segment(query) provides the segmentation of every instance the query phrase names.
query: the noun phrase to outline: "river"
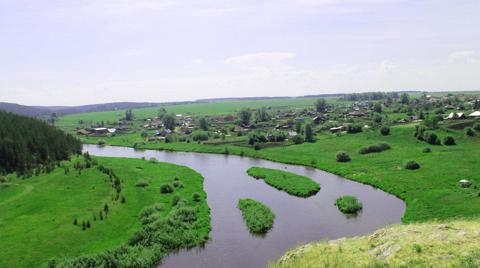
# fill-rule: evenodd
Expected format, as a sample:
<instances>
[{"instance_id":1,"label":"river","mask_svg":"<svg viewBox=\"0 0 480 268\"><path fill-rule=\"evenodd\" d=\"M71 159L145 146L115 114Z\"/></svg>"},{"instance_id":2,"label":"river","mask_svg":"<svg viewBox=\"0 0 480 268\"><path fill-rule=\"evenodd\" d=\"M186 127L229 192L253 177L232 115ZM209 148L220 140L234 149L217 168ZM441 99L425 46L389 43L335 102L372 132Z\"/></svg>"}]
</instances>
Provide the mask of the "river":
<instances>
[{"instance_id":1,"label":"river","mask_svg":"<svg viewBox=\"0 0 480 268\"><path fill-rule=\"evenodd\" d=\"M84 145L84 150L93 155L114 157L149 158L154 157L160 161L187 166L201 173L205 179L203 188L207 194L207 201L211 209L211 222L212 226L211 239L205 246L173 253L167 256L159 266L163 268L172 267L205 267L254 268L263 267L269 262L281 257L287 250L299 245L314 241L366 234L390 224L399 223L406 207L403 201L378 189L359 183L316 169L300 166L290 165L246 157L226 155L145 150L140 151L133 148L89 145ZM307 176L320 183L321 189L316 195L308 198L295 197L269 186L263 180L256 180L246 174L246 170L253 166L257 166L280 169ZM266 204L275 212L276 218L272 230L263 236L251 235L244 223L240 212L236 207L239 198L253 198ZM335 199L343 195L355 195L363 204L363 210L356 216L345 216L334 205Z\"/></svg>"}]
</instances>

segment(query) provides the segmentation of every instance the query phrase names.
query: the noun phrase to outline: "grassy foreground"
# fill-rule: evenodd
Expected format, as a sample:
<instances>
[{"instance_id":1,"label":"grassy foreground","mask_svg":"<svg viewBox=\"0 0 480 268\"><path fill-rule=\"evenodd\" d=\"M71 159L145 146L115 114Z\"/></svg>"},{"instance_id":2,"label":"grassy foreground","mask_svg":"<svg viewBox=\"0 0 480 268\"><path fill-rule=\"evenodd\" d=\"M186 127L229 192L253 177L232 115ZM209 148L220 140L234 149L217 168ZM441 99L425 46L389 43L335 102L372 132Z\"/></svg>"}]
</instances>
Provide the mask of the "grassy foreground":
<instances>
[{"instance_id":1,"label":"grassy foreground","mask_svg":"<svg viewBox=\"0 0 480 268\"><path fill-rule=\"evenodd\" d=\"M308 197L316 194L320 190L320 186L318 183L307 177L303 176L293 173L280 170L266 168L260 167L252 167L247 170L248 175L258 179L262 179L269 185L278 189L286 192L292 195L303 197Z\"/></svg>"},{"instance_id":2,"label":"grassy foreground","mask_svg":"<svg viewBox=\"0 0 480 268\"><path fill-rule=\"evenodd\" d=\"M258 201L251 199L240 199L238 203L238 207L241 211L247 226L252 233L265 233L269 231L273 226L275 215L269 207Z\"/></svg>"},{"instance_id":3,"label":"grassy foreground","mask_svg":"<svg viewBox=\"0 0 480 268\"><path fill-rule=\"evenodd\" d=\"M288 252L278 261L269 265L270 268L322 267L464 267L480 267L480 220L457 220L443 223L433 222L391 226L379 230L370 235L309 244L297 248Z\"/></svg>"},{"instance_id":4,"label":"grassy foreground","mask_svg":"<svg viewBox=\"0 0 480 268\"><path fill-rule=\"evenodd\" d=\"M98 165L83 169L79 172L72 166L82 158L64 163L68 172L61 168L56 168L53 172L22 180L10 175L7 183L0 185L0 267L41 267L54 258L60 266L86 265L83 261L88 260L98 265L110 256L120 263L144 267L159 260L164 254L176 247L197 245L208 239L210 228L209 209L205 199L202 176L189 168L165 163L157 163L137 159L97 157ZM139 234L150 223L155 222L161 224L164 218L176 223L183 222L183 229L167 230L170 225L164 224L164 228L157 228L155 234L163 234L164 241L154 241L161 246L153 248ZM176 188L171 194L160 194L160 185L173 182L176 176L183 186ZM113 187L111 176L100 170L99 166L111 168L119 179L117 183L121 186ZM142 187L135 186L139 180L148 182L148 186ZM176 195L180 199L174 207L172 200ZM83 231L82 224L87 222L88 226ZM119 187L121 198L116 197ZM189 219L181 218L187 214ZM79 256L90 256L76 259ZM166 234L174 235L169 238Z\"/></svg>"}]
</instances>

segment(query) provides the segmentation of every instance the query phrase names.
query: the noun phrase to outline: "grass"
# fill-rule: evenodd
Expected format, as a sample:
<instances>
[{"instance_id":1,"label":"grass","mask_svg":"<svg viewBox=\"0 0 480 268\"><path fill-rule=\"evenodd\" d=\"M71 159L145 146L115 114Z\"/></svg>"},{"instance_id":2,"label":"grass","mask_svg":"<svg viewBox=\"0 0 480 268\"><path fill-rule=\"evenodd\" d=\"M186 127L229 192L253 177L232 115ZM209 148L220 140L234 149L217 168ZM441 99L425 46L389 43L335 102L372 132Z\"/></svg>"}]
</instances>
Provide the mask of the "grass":
<instances>
[{"instance_id":1,"label":"grass","mask_svg":"<svg viewBox=\"0 0 480 268\"><path fill-rule=\"evenodd\" d=\"M335 204L342 213L348 214L352 214L356 213L363 208L363 206L361 202L359 202L357 198L353 196L347 196L349 195L345 196L344 196L337 198Z\"/></svg>"},{"instance_id":2,"label":"grass","mask_svg":"<svg viewBox=\"0 0 480 268\"><path fill-rule=\"evenodd\" d=\"M260 167L252 167L247 170L247 174L257 179L262 179L269 185L279 190L284 191L292 195L303 197L308 197L316 194L320 190L320 186L318 183L307 177L303 176L293 173L280 170L266 168Z\"/></svg>"},{"instance_id":3,"label":"grass","mask_svg":"<svg viewBox=\"0 0 480 268\"><path fill-rule=\"evenodd\" d=\"M478 231L480 227L480 220L454 220L445 222L431 222L390 226L379 230L370 235L308 244L289 251L279 260L268 265L269 268L328 267L412 267L480 267L480 241L478 237Z\"/></svg>"},{"instance_id":4,"label":"grass","mask_svg":"<svg viewBox=\"0 0 480 268\"><path fill-rule=\"evenodd\" d=\"M237 207L241 210L243 218L247 226L252 233L265 233L269 231L273 226L275 215L269 207L258 201L251 199L240 199L238 203Z\"/></svg>"},{"instance_id":5,"label":"grass","mask_svg":"<svg viewBox=\"0 0 480 268\"><path fill-rule=\"evenodd\" d=\"M57 263L80 256L95 256L114 252L120 260L126 260L129 253L145 257L158 258L171 249L162 247L155 250L150 247L129 246L129 241L137 231L143 228L142 219L139 214L146 207L159 203L163 209L156 214L159 220L173 217L178 213L171 203L172 194L160 194L160 184L171 183L177 176L185 187L173 191L184 199L189 209L194 209L197 219L190 229L180 232L189 235L188 243L181 244L191 245L203 242L208 236L210 229L209 209L205 199L202 176L189 168L165 163L153 163L138 159L97 157L99 165L112 168L121 181L121 193L125 198L125 203L115 199L115 190L112 186L109 176L95 167L83 169L79 175L70 162L63 163L71 169L67 175L61 167L50 173L22 180L12 175L8 176L9 183L0 186L0 249L0 267L37 267L45 265L50 259L56 259ZM149 185L144 187L136 187L139 177L149 181ZM81 223L88 221L91 225L90 229L82 230ZM194 202L191 197L195 193L199 194L202 200ZM104 211L104 205L108 204L108 215ZM100 210L105 218L100 220ZM73 224L74 219L78 220L78 225Z\"/></svg>"}]
</instances>

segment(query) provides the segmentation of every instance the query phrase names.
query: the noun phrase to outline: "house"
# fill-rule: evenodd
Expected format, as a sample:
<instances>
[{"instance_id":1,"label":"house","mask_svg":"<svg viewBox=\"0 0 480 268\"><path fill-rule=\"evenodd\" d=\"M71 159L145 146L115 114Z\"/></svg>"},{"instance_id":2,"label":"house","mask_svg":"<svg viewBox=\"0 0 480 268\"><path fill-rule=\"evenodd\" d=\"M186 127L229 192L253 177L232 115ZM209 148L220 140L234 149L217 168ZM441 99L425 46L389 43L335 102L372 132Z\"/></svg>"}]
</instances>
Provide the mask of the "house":
<instances>
[{"instance_id":1,"label":"house","mask_svg":"<svg viewBox=\"0 0 480 268\"><path fill-rule=\"evenodd\" d=\"M480 118L480 111L476 111L468 115L468 117L476 118Z\"/></svg>"},{"instance_id":2,"label":"house","mask_svg":"<svg viewBox=\"0 0 480 268\"><path fill-rule=\"evenodd\" d=\"M366 115L366 113L359 111L354 111L347 114L350 116L355 117L367 116Z\"/></svg>"},{"instance_id":3,"label":"house","mask_svg":"<svg viewBox=\"0 0 480 268\"><path fill-rule=\"evenodd\" d=\"M334 127L330 128L330 132L333 133L338 133L342 131L343 131L344 127L342 126L338 127Z\"/></svg>"},{"instance_id":4,"label":"house","mask_svg":"<svg viewBox=\"0 0 480 268\"><path fill-rule=\"evenodd\" d=\"M169 129L165 129L163 130L157 130L155 134L157 136L162 136L164 137L172 133L173 132Z\"/></svg>"},{"instance_id":5,"label":"house","mask_svg":"<svg viewBox=\"0 0 480 268\"><path fill-rule=\"evenodd\" d=\"M444 108L448 110L455 109L455 106L451 105L446 105Z\"/></svg>"},{"instance_id":6,"label":"house","mask_svg":"<svg viewBox=\"0 0 480 268\"><path fill-rule=\"evenodd\" d=\"M289 131L288 134L289 137L294 137L298 135L299 134L295 131Z\"/></svg>"},{"instance_id":7,"label":"house","mask_svg":"<svg viewBox=\"0 0 480 268\"><path fill-rule=\"evenodd\" d=\"M78 129L77 132L78 135L89 135L90 133L91 132L85 129Z\"/></svg>"},{"instance_id":8,"label":"house","mask_svg":"<svg viewBox=\"0 0 480 268\"><path fill-rule=\"evenodd\" d=\"M116 129L114 128L108 128L107 130L109 134L113 134L116 133Z\"/></svg>"},{"instance_id":9,"label":"house","mask_svg":"<svg viewBox=\"0 0 480 268\"><path fill-rule=\"evenodd\" d=\"M93 133L96 135L104 135L109 133L108 129L103 127L99 128L93 128Z\"/></svg>"},{"instance_id":10,"label":"house","mask_svg":"<svg viewBox=\"0 0 480 268\"><path fill-rule=\"evenodd\" d=\"M456 119L466 119L466 117L464 113L453 113L453 112L449 114L449 115L445 118L449 120Z\"/></svg>"}]
</instances>

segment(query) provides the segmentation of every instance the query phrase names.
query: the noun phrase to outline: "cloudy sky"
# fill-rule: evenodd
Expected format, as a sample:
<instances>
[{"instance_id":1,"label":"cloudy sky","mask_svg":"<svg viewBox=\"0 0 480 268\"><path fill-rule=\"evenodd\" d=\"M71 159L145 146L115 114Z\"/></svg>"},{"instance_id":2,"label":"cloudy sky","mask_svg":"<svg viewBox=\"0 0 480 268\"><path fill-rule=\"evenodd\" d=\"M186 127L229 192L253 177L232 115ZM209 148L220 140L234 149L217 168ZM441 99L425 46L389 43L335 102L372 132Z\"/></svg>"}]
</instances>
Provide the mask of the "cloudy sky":
<instances>
[{"instance_id":1,"label":"cloudy sky","mask_svg":"<svg viewBox=\"0 0 480 268\"><path fill-rule=\"evenodd\" d=\"M415 89L426 90L480 90L480 0L258 0L177 0L0 0L0 101L40 105L71 105L118 101L146 101L157 102L217 97L299 95L325 93Z\"/></svg>"}]
</instances>

